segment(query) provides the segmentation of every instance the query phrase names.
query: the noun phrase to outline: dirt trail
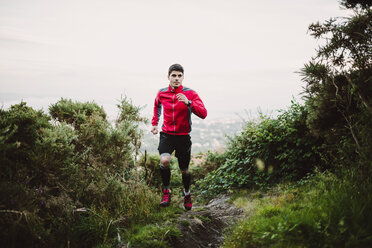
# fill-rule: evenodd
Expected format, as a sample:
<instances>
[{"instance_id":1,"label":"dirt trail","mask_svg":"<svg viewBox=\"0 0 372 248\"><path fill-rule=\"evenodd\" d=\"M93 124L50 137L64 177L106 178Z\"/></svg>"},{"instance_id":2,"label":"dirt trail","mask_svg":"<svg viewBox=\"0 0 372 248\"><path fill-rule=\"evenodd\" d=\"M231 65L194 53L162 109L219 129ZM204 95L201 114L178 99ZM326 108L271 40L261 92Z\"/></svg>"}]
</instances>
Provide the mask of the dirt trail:
<instances>
[{"instance_id":1,"label":"dirt trail","mask_svg":"<svg viewBox=\"0 0 372 248\"><path fill-rule=\"evenodd\" d=\"M182 248L193 248L216 247L220 247L224 239L224 230L229 227L238 219L244 215L243 210L238 208L227 202L231 197L224 195L212 200L205 206L194 207L192 211L186 212L179 217L178 226L183 235L183 236L173 241L173 247Z\"/></svg>"}]
</instances>

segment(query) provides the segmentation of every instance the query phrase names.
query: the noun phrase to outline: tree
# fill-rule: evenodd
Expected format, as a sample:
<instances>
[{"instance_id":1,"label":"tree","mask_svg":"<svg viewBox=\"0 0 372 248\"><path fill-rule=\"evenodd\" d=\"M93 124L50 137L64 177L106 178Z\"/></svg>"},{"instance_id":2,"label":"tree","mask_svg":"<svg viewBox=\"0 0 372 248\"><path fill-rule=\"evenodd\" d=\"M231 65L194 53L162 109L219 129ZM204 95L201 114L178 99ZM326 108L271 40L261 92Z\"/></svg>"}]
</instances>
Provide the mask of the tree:
<instances>
[{"instance_id":1,"label":"tree","mask_svg":"<svg viewBox=\"0 0 372 248\"><path fill-rule=\"evenodd\" d=\"M304 80L307 84L305 88L305 94L306 104L310 113L307 122L313 133L326 138L329 151L327 158L333 161L342 161L348 157L353 160L357 159L367 161L372 147L371 141L372 107L372 10L370 1L343 0L340 5L353 11L352 17L332 18L322 23L314 23L309 26L310 34L317 39L323 40L325 43L318 48L316 55L301 71Z\"/></svg>"}]
</instances>

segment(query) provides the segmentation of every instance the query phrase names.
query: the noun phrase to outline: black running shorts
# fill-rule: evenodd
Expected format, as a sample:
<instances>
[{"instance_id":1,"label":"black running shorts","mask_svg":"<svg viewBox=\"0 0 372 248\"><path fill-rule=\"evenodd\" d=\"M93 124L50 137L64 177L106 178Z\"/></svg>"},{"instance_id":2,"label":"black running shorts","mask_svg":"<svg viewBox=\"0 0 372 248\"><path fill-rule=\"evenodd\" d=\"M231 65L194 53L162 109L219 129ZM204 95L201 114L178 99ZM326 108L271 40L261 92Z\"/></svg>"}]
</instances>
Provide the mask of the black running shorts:
<instances>
[{"instance_id":1,"label":"black running shorts","mask_svg":"<svg viewBox=\"0 0 372 248\"><path fill-rule=\"evenodd\" d=\"M160 155L164 153L167 153L172 154L174 150L175 151L175 155L178 159L179 167L182 171L188 169L191 157L191 144L192 144L190 135L172 135L162 132L160 132L160 138L158 150Z\"/></svg>"}]
</instances>

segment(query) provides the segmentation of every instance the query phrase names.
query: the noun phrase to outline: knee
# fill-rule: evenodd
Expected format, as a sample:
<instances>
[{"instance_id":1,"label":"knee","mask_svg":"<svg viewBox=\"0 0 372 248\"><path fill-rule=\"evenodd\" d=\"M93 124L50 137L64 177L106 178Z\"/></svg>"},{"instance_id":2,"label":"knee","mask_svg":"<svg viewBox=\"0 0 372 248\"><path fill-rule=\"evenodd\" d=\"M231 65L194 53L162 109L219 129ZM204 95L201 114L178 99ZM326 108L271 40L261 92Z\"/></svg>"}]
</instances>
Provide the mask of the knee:
<instances>
[{"instance_id":1,"label":"knee","mask_svg":"<svg viewBox=\"0 0 372 248\"><path fill-rule=\"evenodd\" d=\"M183 176L184 175L185 176L190 174L189 170L187 169L185 170L181 170Z\"/></svg>"},{"instance_id":2,"label":"knee","mask_svg":"<svg viewBox=\"0 0 372 248\"><path fill-rule=\"evenodd\" d=\"M162 155L160 158L160 163L163 168L168 168L170 164L171 157L168 155Z\"/></svg>"}]
</instances>

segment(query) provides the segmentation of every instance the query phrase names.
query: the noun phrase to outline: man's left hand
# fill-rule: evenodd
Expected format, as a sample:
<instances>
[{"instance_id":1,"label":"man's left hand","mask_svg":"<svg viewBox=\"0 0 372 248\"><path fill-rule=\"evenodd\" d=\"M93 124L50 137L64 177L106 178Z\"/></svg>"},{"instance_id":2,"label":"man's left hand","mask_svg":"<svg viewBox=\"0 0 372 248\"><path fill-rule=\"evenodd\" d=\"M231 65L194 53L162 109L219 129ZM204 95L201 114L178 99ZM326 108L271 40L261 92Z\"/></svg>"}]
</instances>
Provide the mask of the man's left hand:
<instances>
[{"instance_id":1,"label":"man's left hand","mask_svg":"<svg viewBox=\"0 0 372 248\"><path fill-rule=\"evenodd\" d=\"M189 102L188 98L184 95L185 94L180 93L176 95L177 99L182 102L186 104L187 106Z\"/></svg>"}]
</instances>

